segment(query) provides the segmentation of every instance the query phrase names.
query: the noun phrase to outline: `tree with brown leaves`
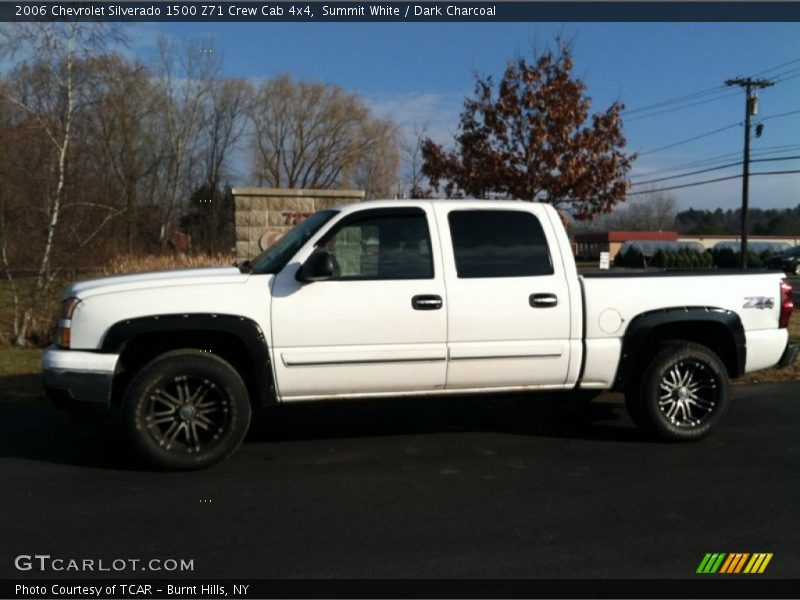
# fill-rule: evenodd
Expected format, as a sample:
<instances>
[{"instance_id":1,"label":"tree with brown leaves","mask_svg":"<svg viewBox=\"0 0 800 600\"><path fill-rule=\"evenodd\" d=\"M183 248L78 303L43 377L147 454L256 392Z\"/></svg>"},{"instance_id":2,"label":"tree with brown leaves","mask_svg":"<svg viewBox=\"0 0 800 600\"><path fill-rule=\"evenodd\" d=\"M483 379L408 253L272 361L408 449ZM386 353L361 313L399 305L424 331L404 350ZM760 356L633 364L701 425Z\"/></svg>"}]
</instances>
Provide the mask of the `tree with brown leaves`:
<instances>
[{"instance_id":1,"label":"tree with brown leaves","mask_svg":"<svg viewBox=\"0 0 800 600\"><path fill-rule=\"evenodd\" d=\"M510 198L547 202L579 219L587 219L610 210L625 197L627 185L627 174L635 157L624 153L625 140L620 113L625 106L617 101L603 112L590 115L591 100L586 94L586 84L572 75L573 63L570 45L557 39L557 50L539 54L531 64L522 56L509 63L498 86L490 77L476 79L474 96L465 100L454 150L448 152L428 138L423 145L423 172L437 191L442 189L449 198L464 196Z\"/></svg>"}]
</instances>

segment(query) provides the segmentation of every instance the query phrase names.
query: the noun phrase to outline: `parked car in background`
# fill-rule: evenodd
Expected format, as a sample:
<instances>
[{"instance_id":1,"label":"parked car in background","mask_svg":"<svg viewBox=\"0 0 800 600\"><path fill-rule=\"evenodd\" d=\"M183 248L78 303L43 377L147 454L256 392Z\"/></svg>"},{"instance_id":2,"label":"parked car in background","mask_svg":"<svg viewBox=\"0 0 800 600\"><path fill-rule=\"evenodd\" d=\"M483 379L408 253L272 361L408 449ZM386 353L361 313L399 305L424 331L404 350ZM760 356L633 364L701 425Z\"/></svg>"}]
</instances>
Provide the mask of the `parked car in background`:
<instances>
[{"instance_id":1,"label":"parked car in background","mask_svg":"<svg viewBox=\"0 0 800 600\"><path fill-rule=\"evenodd\" d=\"M800 246L798 246L770 257L767 261L767 267L773 269L779 269L787 273L800 275Z\"/></svg>"}]
</instances>

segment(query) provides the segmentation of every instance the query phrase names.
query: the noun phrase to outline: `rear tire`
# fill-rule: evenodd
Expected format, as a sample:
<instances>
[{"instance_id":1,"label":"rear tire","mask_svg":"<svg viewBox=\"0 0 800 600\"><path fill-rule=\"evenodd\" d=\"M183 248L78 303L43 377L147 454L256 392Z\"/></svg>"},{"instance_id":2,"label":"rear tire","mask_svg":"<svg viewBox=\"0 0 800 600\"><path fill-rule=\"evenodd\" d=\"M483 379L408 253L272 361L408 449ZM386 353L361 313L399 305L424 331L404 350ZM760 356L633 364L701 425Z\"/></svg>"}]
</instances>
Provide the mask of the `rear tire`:
<instances>
[{"instance_id":1,"label":"rear tire","mask_svg":"<svg viewBox=\"0 0 800 600\"><path fill-rule=\"evenodd\" d=\"M626 395L626 404L632 419L640 428L660 439L670 441L693 441L705 437L715 429L727 407L729 395L728 374L722 362L716 354L701 344L682 341L672 341L662 344L647 365L640 381Z\"/></svg>"},{"instance_id":2,"label":"rear tire","mask_svg":"<svg viewBox=\"0 0 800 600\"><path fill-rule=\"evenodd\" d=\"M147 365L133 378L124 395L122 413L124 428L139 456L152 466L165 469L185 470L206 468L230 456L241 444L248 430L251 416L251 410L247 389L240 375L229 363L217 356L192 349L180 349L162 354Z\"/></svg>"}]
</instances>

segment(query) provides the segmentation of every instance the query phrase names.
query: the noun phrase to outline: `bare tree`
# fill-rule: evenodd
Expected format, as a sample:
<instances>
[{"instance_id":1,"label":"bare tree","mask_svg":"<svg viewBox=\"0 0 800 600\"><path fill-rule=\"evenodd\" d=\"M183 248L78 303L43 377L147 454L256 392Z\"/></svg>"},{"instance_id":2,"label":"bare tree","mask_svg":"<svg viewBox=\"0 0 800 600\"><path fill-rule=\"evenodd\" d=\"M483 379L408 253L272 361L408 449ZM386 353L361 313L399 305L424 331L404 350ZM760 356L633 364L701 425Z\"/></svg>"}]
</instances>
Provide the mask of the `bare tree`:
<instances>
[{"instance_id":1,"label":"bare tree","mask_svg":"<svg viewBox=\"0 0 800 600\"><path fill-rule=\"evenodd\" d=\"M598 219L598 226L610 230L661 231L674 229L677 212L677 204L674 196L664 192L649 192L649 193L633 196L611 213Z\"/></svg>"},{"instance_id":2,"label":"bare tree","mask_svg":"<svg viewBox=\"0 0 800 600\"><path fill-rule=\"evenodd\" d=\"M46 216L45 239L39 255L35 281L28 299L14 323L14 345L24 345L29 325L41 298L47 294L54 279L51 263L63 209L76 119L83 107L79 103L81 85L88 83L79 76L80 64L94 54L103 52L110 41L119 39L116 29L105 24L57 23L37 23L32 24L18 24L0 31L0 55L7 57L23 54L23 61L15 70L11 85L4 87L4 98L8 106L17 109L17 119L24 121L41 134L47 145L47 169L54 182L45 195L43 209ZM7 276L13 276L6 261Z\"/></svg>"},{"instance_id":3,"label":"bare tree","mask_svg":"<svg viewBox=\"0 0 800 600\"><path fill-rule=\"evenodd\" d=\"M125 228L127 251L131 255L136 252L140 218L139 209L144 194L142 190L147 178L155 175L161 160L157 145L158 137L156 117L158 107L164 103L151 81L151 73L142 63L129 62L116 55L98 57L91 62L92 86L87 91L87 102L93 102L94 106L84 138L88 144L87 153L93 156L97 179L110 178L114 184L109 192L119 199L126 213Z\"/></svg>"},{"instance_id":4,"label":"bare tree","mask_svg":"<svg viewBox=\"0 0 800 600\"><path fill-rule=\"evenodd\" d=\"M203 230L203 242L207 250L215 253L220 250L220 234L233 222L233 209L229 196L222 188L227 176L232 152L236 150L246 126L246 116L253 94L252 86L246 81L233 79L214 81L204 107L202 152L204 168L204 176L201 188L193 195L193 204L188 214L188 219Z\"/></svg>"},{"instance_id":5,"label":"bare tree","mask_svg":"<svg viewBox=\"0 0 800 600\"><path fill-rule=\"evenodd\" d=\"M422 151L424 143L428 136L428 129L427 124L414 126L411 134L404 139L402 145L403 169L403 181L409 198L431 198L431 191L426 185L427 179L422 170L424 162Z\"/></svg>"},{"instance_id":6,"label":"bare tree","mask_svg":"<svg viewBox=\"0 0 800 600\"><path fill-rule=\"evenodd\" d=\"M166 245L169 229L179 222L192 228L207 249L215 252L226 246L220 235L232 232L232 198L228 183L243 143L253 151L255 170L269 186L330 187L357 185L370 197L390 196L396 188L400 157L399 135L392 121L376 119L357 97L331 85L292 82L288 77L277 78L255 91L244 81L217 79L221 60L208 42L178 48L162 40L159 62L148 66L109 51L120 38L114 26L70 23L12 24L0 30L0 55L13 63L0 77L0 265L7 280L13 324L2 323L17 345L46 339L56 287L70 269L98 267L119 250L132 254Z\"/></svg>"},{"instance_id":7,"label":"bare tree","mask_svg":"<svg viewBox=\"0 0 800 600\"><path fill-rule=\"evenodd\" d=\"M181 49L161 38L159 42L160 62L157 80L163 105L158 109L161 117L160 127L163 134L161 148L162 156L159 186L164 235L173 226L178 215L187 207L191 190L197 189L202 178L201 165L201 142L204 125L204 104L212 89L213 82L220 68L220 61L213 53L213 45L208 41L188 45ZM166 244L166 234L161 241Z\"/></svg>"},{"instance_id":8,"label":"bare tree","mask_svg":"<svg viewBox=\"0 0 800 600\"><path fill-rule=\"evenodd\" d=\"M352 182L355 187L364 190L366 199L390 198L397 185L397 175L400 163L399 134L394 123L387 120L374 120L364 124L362 134L365 139L369 140L368 146L356 161Z\"/></svg>"},{"instance_id":9,"label":"bare tree","mask_svg":"<svg viewBox=\"0 0 800 600\"><path fill-rule=\"evenodd\" d=\"M0 257L6 278L8 282L12 305L12 332L14 339L17 339L20 325L19 311L20 307L20 297L18 287L12 272L9 260L8 244L7 213L5 187L1 175L0 178ZM0 148L4 149L8 147L3 135L0 139Z\"/></svg>"},{"instance_id":10,"label":"bare tree","mask_svg":"<svg viewBox=\"0 0 800 600\"><path fill-rule=\"evenodd\" d=\"M355 95L344 92L341 88L319 83L293 82L289 76L282 75L263 84L257 91L250 114L254 130L252 140L254 174L260 185L294 188L329 188L337 186L347 187L355 181L360 161L367 159L367 155L382 145L388 147L387 127L378 125L371 115L369 110ZM393 160L381 160L382 168L394 169L396 174L397 163ZM382 181L388 177L381 174Z\"/></svg>"}]
</instances>

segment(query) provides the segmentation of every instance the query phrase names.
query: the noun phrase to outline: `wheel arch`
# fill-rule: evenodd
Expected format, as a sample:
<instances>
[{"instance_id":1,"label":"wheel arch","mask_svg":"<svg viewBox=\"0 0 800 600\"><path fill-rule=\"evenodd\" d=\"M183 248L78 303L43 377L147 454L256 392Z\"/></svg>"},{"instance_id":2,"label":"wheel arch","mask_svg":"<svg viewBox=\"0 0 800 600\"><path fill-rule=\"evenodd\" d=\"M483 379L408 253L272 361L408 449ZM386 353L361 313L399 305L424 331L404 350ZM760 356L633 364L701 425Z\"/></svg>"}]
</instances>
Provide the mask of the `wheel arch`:
<instances>
[{"instance_id":1,"label":"wheel arch","mask_svg":"<svg viewBox=\"0 0 800 600\"><path fill-rule=\"evenodd\" d=\"M699 343L713 351L722 361L730 377L735 378L743 374L746 361L746 342L744 328L738 315L732 311L716 307L672 307L645 312L632 319L625 333L614 387L615 391L625 391L637 378L654 354L659 343L669 341L685 341Z\"/></svg>"},{"instance_id":2,"label":"wheel arch","mask_svg":"<svg viewBox=\"0 0 800 600\"><path fill-rule=\"evenodd\" d=\"M272 369L267 342L259 325L253 320L236 315L191 313L187 314L163 314L123 320L116 323L108 329L101 344L101 351L118 353L120 357L112 386L112 402L119 403L124 392L134 375L157 355L180 348L192 348L217 355L232 365L244 380L253 406L265 406L277 403Z\"/></svg>"}]
</instances>

